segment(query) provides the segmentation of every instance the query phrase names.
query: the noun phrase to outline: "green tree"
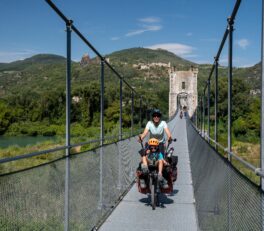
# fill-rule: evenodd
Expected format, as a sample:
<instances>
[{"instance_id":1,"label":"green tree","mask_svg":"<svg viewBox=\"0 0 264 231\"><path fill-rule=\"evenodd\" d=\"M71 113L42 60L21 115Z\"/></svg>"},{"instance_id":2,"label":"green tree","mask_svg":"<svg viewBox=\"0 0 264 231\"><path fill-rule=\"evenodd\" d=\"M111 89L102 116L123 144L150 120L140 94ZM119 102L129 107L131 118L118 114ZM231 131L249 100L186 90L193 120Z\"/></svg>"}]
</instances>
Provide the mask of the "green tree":
<instances>
[{"instance_id":1,"label":"green tree","mask_svg":"<svg viewBox=\"0 0 264 231\"><path fill-rule=\"evenodd\" d=\"M8 106L3 100L0 100L0 135L4 134L4 133L8 128L11 123L13 118L13 114L11 109Z\"/></svg>"}]
</instances>

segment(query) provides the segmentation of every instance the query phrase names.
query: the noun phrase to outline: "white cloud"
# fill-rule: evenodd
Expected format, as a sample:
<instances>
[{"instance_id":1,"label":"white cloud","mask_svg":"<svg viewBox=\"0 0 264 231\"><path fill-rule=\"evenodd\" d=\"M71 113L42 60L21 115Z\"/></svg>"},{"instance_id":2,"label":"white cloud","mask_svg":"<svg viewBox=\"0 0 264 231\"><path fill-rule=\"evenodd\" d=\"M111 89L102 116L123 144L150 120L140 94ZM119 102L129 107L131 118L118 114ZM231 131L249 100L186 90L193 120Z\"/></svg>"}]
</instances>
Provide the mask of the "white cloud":
<instances>
[{"instance_id":1,"label":"white cloud","mask_svg":"<svg viewBox=\"0 0 264 231\"><path fill-rule=\"evenodd\" d=\"M249 42L247 39L239 39L241 40L236 40L235 43L240 47L243 49L244 49L248 48L246 47L249 46L250 43Z\"/></svg>"},{"instance_id":2,"label":"white cloud","mask_svg":"<svg viewBox=\"0 0 264 231\"><path fill-rule=\"evenodd\" d=\"M162 26L148 25L144 25L142 29L135 30L127 33L125 36L128 37L137 35L150 31L157 31L162 29Z\"/></svg>"},{"instance_id":3,"label":"white cloud","mask_svg":"<svg viewBox=\"0 0 264 231\"><path fill-rule=\"evenodd\" d=\"M162 29L162 26L160 25L156 25L153 23L158 23L162 20L160 18L156 17L145 17L147 18L142 18L137 20L144 23L144 24L139 25L139 28L131 31L125 34L126 38L127 37L138 35L149 31L158 31Z\"/></svg>"},{"instance_id":4,"label":"white cloud","mask_svg":"<svg viewBox=\"0 0 264 231\"><path fill-rule=\"evenodd\" d=\"M220 65L224 65L224 66L228 65L228 57L225 56L225 57L220 58L219 61Z\"/></svg>"},{"instance_id":5,"label":"white cloud","mask_svg":"<svg viewBox=\"0 0 264 231\"><path fill-rule=\"evenodd\" d=\"M140 28L132 30L130 30L127 34L126 32L125 37L129 37L138 35L142 34L146 32L153 31L158 31L162 29L162 26L160 25L156 25L153 23L157 23L161 22L161 19L157 17L144 17L146 18L141 18L136 20L142 23L137 26ZM120 37L112 37L111 40L113 41L121 39ZM145 24L142 24L143 23Z\"/></svg>"},{"instance_id":6,"label":"white cloud","mask_svg":"<svg viewBox=\"0 0 264 231\"><path fill-rule=\"evenodd\" d=\"M232 63L233 67L250 67L254 65L256 64L251 63L246 59L239 57L233 57ZM220 65L224 66L228 66L228 57L227 55L223 55L225 56L219 60Z\"/></svg>"},{"instance_id":7,"label":"white cloud","mask_svg":"<svg viewBox=\"0 0 264 231\"><path fill-rule=\"evenodd\" d=\"M186 58L197 58L199 56L196 54L187 54L183 56Z\"/></svg>"},{"instance_id":8,"label":"white cloud","mask_svg":"<svg viewBox=\"0 0 264 231\"><path fill-rule=\"evenodd\" d=\"M140 30L136 30L134 31L128 32L125 36L129 37L132 36L144 33L146 31L141 29Z\"/></svg>"},{"instance_id":9,"label":"white cloud","mask_svg":"<svg viewBox=\"0 0 264 231\"><path fill-rule=\"evenodd\" d=\"M21 51L6 51L0 52L0 62L7 63L19 60L22 60L29 57L34 56L32 55L36 54L36 51L30 50L23 50Z\"/></svg>"},{"instance_id":10,"label":"white cloud","mask_svg":"<svg viewBox=\"0 0 264 231\"><path fill-rule=\"evenodd\" d=\"M138 20L145 23L156 23L161 21L161 19L156 17L145 17L147 18L142 18Z\"/></svg>"},{"instance_id":11,"label":"white cloud","mask_svg":"<svg viewBox=\"0 0 264 231\"><path fill-rule=\"evenodd\" d=\"M244 64L239 67L245 68L250 67L251 67L257 64L253 63L246 63L248 64Z\"/></svg>"},{"instance_id":12,"label":"white cloud","mask_svg":"<svg viewBox=\"0 0 264 231\"><path fill-rule=\"evenodd\" d=\"M193 52L195 49L196 48L187 45L176 43L166 43L164 44L158 44L146 47L152 49L164 49L169 51L177 55L186 57L189 56L195 57L195 54L194 56Z\"/></svg>"},{"instance_id":13,"label":"white cloud","mask_svg":"<svg viewBox=\"0 0 264 231\"><path fill-rule=\"evenodd\" d=\"M114 41L119 40L121 38L119 37L112 37L111 40Z\"/></svg>"},{"instance_id":14,"label":"white cloud","mask_svg":"<svg viewBox=\"0 0 264 231\"><path fill-rule=\"evenodd\" d=\"M234 57L233 61L233 65L239 67L250 67L254 66L257 62L258 61L254 62L254 61L250 59L249 61L248 57L245 57L237 56L235 57Z\"/></svg>"},{"instance_id":15,"label":"white cloud","mask_svg":"<svg viewBox=\"0 0 264 231\"><path fill-rule=\"evenodd\" d=\"M210 60L211 61L207 60L202 60L196 59L198 60L193 60L193 62L200 64L210 64L213 62Z\"/></svg>"}]
</instances>

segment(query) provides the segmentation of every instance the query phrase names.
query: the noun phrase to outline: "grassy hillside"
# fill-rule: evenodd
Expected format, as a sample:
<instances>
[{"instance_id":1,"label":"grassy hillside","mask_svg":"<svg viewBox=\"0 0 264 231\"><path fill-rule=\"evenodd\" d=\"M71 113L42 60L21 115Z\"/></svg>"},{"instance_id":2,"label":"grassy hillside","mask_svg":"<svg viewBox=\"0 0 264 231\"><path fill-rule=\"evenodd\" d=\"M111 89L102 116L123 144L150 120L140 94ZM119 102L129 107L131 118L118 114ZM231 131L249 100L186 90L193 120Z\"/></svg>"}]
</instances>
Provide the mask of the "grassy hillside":
<instances>
[{"instance_id":1,"label":"grassy hillside","mask_svg":"<svg viewBox=\"0 0 264 231\"><path fill-rule=\"evenodd\" d=\"M207 79L212 66L207 64L202 65L198 65L187 60L181 58L172 53L165 50L154 50L143 48L132 48L115 52L106 56L118 72L126 79L129 84L134 86L139 93L144 92L149 92L158 91L158 95L165 99L168 99L169 80L168 72L168 68L164 67L157 67L153 66L148 69L141 69L133 67L134 64L142 63L147 65L153 63L169 63L174 66L179 70L183 70L188 69L192 66L198 66L199 70L198 77L198 90L200 95L203 90L205 82ZM0 98L6 98L14 95L21 94L26 91L32 91L41 94L48 91L56 91L56 88L65 89L66 59L61 56L49 54L39 54L27 59L6 64L0 63ZM100 75L100 66L93 58L92 62L85 66L81 66L80 63L72 62L72 87L73 91L81 86L89 86L93 81L99 83ZM260 81L261 67L259 63L254 66L247 68L233 68L233 74L234 76L245 80L252 90L256 90L260 89ZM118 78L106 67L105 72L106 77L105 81L115 88L118 88ZM227 67L219 67L219 78L227 78L228 72ZM167 106L163 105L160 107L167 111ZM146 94L151 95L155 98L155 94ZM156 88L158 83L159 89Z\"/></svg>"},{"instance_id":2,"label":"grassy hillside","mask_svg":"<svg viewBox=\"0 0 264 231\"><path fill-rule=\"evenodd\" d=\"M66 61L64 57L46 54L40 54L24 60L0 65L0 97L5 98L28 91L32 91L41 94L44 92L56 90L58 88L65 89L65 83ZM164 98L168 99L169 80L168 75L168 68L162 67L152 67L147 70L141 70L133 67L133 64L144 63L152 63L159 62L166 63L170 62L172 66L182 67L182 69L191 67L189 66L194 64L167 51L161 50L153 50L141 48L134 48L116 52L115 52L106 56L110 58L110 62L121 75L126 79L129 84L134 86L138 92L145 91L151 92L155 90L158 94L153 94L155 99L155 95L165 94ZM90 85L92 81L99 82L100 76L100 65L94 60L86 66L80 66L80 64L73 62L72 65L72 85L73 91L81 87ZM119 80L106 66L105 73L105 81L116 89L118 86ZM160 107L167 111L167 106L162 106ZM160 88L156 89L156 84L159 84ZM151 102L152 97L149 97Z\"/></svg>"},{"instance_id":3,"label":"grassy hillside","mask_svg":"<svg viewBox=\"0 0 264 231\"><path fill-rule=\"evenodd\" d=\"M130 48L132 49L127 49L115 52L105 57L109 57L111 62L117 63L118 62L122 62L130 64L145 63L145 64L152 63L156 63L160 62L163 63L168 63L170 62L172 66L174 66L178 68L186 68L186 66L196 65L196 64L184 59L177 56L173 53L166 50L162 50L162 49L155 50L144 48Z\"/></svg>"},{"instance_id":4,"label":"grassy hillside","mask_svg":"<svg viewBox=\"0 0 264 231\"><path fill-rule=\"evenodd\" d=\"M243 68L241 68L233 67L233 78L238 79L240 79L246 83L250 89L251 90L255 91L258 95L260 94L261 84L261 64L259 63L251 67ZM208 78L212 68L212 65L206 64L201 64L203 65L199 65L198 82L198 89L199 95L201 95L203 91L205 86L205 82L206 82ZM218 73L220 79L226 79L227 81L228 75L228 68L224 66L219 66ZM213 84L214 82L214 72L211 78L212 82Z\"/></svg>"},{"instance_id":5,"label":"grassy hillside","mask_svg":"<svg viewBox=\"0 0 264 231\"><path fill-rule=\"evenodd\" d=\"M26 59L13 62L9 63L0 63L0 71L23 71L27 70L36 69L38 66L52 64L64 64L66 63L66 59L64 57L56 55L50 54L40 54L36 55Z\"/></svg>"}]
</instances>

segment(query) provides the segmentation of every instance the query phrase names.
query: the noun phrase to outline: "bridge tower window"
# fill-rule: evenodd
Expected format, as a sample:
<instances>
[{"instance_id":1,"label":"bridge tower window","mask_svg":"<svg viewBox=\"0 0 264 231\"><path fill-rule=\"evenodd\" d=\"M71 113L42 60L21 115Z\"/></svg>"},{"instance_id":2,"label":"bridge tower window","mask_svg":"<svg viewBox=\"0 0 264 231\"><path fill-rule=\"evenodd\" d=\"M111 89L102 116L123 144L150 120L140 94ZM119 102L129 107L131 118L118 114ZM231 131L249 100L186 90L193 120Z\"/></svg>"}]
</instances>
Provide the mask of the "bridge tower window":
<instances>
[{"instance_id":1,"label":"bridge tower window","mask_svg":"<svg viewBox=\"0 0 264 231\"><path fill-rule=\"evenodd\" d=\"M185 87L185 82L182 82L182 90L184 90L186 86Z\"/></svg>"}]
</instances>

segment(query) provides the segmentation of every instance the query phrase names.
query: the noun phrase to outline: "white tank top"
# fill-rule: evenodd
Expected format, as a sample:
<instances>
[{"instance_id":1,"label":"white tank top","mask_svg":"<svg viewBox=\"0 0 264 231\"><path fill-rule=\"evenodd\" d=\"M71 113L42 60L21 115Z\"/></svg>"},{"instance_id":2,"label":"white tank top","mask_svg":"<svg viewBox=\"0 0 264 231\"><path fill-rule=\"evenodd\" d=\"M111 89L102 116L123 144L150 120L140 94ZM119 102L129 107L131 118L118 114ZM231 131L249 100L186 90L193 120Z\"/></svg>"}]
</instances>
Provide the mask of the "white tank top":
<instances>
[{"instance_id":1,"label":"white tank top","mask_svg":"<svg viewBox=\"0 0 264 231\"><path fill-rule=\"evenodd\" d=\"M158 139L160 143L165 143L165 133L164 128L167 128L168 127L166 122L165 121L161 121L158 125L159 126L155 126L155 124L151 121L149 121L146 126L147 130L148 129L150 133L150 138L154 138Z\"/></svg>"}]
</instances>

